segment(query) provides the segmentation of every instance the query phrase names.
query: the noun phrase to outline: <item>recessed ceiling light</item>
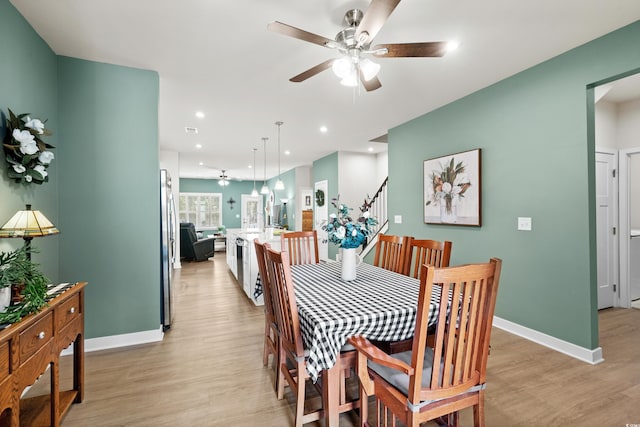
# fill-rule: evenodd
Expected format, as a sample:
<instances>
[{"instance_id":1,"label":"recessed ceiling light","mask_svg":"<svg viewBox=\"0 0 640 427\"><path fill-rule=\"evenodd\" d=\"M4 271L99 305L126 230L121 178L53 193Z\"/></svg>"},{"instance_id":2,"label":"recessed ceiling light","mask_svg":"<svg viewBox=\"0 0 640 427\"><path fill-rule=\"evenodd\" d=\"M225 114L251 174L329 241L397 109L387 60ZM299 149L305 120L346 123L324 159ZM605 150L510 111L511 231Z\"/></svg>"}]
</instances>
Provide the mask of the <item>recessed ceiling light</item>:
<instances>
[{"instance_id":1,"label":"recessed ceiling light","mask_svg":"<svg viewBox=\"0 0 640 427\"><path fill-rule=\"evenodd\" d=\"M446 48L447 52L450 52L455 50L459 47L459 43L456 41L451 41L447 43L447 47Z\"/></svg>"},{"instance_id":2,"label":"recessed ceiling light","mask_svg":"<svg viewBox=\"0 0 640 427\"><path fill-rule=\"evenodd\" d=\"M205 164L203 162L199 162L199 166L203 166Z\"/></svg>"},{"instance_id":3,"label":"recessed ceiling light","mask_svg":"<svg viewBox=\"0 0 640 427\"><path fill-rule=\"evenodd\" d=\"M327 133L328 129L326 126L321 126L319 130L320 130L321 133Z\"/></svg>"},{"instance_id":4,"label":"recessed ceiling light","mask_svg":"<svg viewBox=\"0 0 640 427\"><path fill-rule=\"evenodd\" d=\"M251 164L247 166L249 167L247 168L252 169L252 165Z\"/></svg>"},{"instance_id":5,"label":"recessed ceiling light","mask_svg":"<svg viewBox=\"0 0 640 427\"><path fill-rule=\"evenodd\" d=\"M290 150L285 150L284 153L286 155L290 155L291 154Z\"/></svg>"},{"instance_id":6,"label":"recessed ceiling light","mask_svg":"<svg viewBox=\"0 0 640 427\"><path fill-rule=\"evenodd\" d=\"M368 150L369 152L373 152L373 147L369 147Z\"/></svg>"},{"instance_id":7,"label":"recessed ceiling light","mask_svg":"<svg viewBox=\"0 0 640 427\"><path fill-rule=\"evenodd\" d=\"M199 144L197 144L194 146L198 149L201 149L202 147L202 145L198 143Z\"/></svg>"},{"instance_id":8,"label":"recessed ceiling light","mask_svg":"<svg viewBox=\"0 0 640 427\"><path fill-rule=\"evenodd\" d=\"M195 113L196 117L199 118L204 118L205 116L205 114L203 112L199 111Z\"/></svg>"}]
</instances>

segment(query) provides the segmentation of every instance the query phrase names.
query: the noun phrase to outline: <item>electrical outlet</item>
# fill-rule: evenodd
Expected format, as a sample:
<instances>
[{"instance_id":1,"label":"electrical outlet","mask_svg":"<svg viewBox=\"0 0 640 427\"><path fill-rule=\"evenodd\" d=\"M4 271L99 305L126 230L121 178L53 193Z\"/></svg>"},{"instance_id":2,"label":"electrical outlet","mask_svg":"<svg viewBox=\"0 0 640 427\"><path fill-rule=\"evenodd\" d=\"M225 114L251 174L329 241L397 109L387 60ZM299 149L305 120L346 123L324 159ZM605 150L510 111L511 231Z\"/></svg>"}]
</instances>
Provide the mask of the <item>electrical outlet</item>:
<instances>
[{"instance_id":1,"label":"electrical outlet","mask_svg":"<svg viewBox=\"0 0 640 427\"><path fill-rule=\"evenodd\" d=\"M523 231L531 231L532 229L532 221L531 217L518 217L518 220L517 229Z\"/></svg>"}]
</instances>

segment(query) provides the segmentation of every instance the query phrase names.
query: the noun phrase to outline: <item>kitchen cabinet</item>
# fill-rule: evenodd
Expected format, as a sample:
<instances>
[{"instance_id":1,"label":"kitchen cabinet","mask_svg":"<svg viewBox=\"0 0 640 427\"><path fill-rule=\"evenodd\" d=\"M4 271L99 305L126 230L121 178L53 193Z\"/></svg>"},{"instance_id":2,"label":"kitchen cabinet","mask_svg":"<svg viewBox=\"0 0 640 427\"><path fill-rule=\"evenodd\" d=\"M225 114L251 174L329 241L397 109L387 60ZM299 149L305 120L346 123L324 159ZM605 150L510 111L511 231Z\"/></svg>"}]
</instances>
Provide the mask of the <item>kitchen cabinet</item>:
<instances>
[{"instance_id":1,"label":"kitchen cabinet","mask_svg":"<svg viewBox=\"0 0 640 427\"><path fill-rule=\"evenodd\" d=\"M303 210L302 213L302 230L300 231L312 231L313 229L313 211L311 210Z\"/></svg>"}]
</instances>

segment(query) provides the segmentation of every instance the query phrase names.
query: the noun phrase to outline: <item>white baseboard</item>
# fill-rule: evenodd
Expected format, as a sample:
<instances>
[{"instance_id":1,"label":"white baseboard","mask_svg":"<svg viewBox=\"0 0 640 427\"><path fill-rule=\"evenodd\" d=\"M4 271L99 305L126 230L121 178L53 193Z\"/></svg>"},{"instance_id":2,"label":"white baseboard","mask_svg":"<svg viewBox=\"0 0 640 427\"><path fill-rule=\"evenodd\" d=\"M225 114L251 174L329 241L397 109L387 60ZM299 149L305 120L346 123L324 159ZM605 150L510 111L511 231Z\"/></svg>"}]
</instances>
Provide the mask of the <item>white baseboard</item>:
<instances>
[{"instance_id":1,"label":"white baseboard","mask_svg":"<svg viewBox=\"0 0 640 427\"><path fill-rule=\"evenodd\" d=\"M117 348L143 344L162 341L164 333L161 325L158 330L143 331L132 333L110 336L85 339L84 344L84 348L85 352L89 352ZM73 346L70 346L60 354L64 356L73 354Z\"/></svg>"},{"instance_id":2,"label":"white baseboard","mask_svg":"<svg viewBox=\"0 0 640 427\"><path fill-rule=\"evenodd\" d=\"M537 331L520 325L510 321L494 316L493 326L536 343L540 344L549 348L593 365L598 364L604 361L601 347L591 350Z\"/></svg>"}]
</instances>

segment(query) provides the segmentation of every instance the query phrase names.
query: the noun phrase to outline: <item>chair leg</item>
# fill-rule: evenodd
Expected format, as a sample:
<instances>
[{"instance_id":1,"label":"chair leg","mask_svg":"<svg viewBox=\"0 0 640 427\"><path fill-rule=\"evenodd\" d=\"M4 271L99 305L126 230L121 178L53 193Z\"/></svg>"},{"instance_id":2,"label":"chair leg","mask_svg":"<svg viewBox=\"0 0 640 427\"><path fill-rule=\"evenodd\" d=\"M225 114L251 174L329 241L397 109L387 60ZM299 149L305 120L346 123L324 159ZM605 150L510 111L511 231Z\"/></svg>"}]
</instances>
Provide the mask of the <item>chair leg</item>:
<instances>
[{"instance_id":1,"label":"chair leg","mask_svg":"<svg viewBox=\"0 0 640 427\"><path fill-rule=\"evenodd\" d=\"M346 403L346 370L344 369L340 369L340 376L339 380L340 386L340 397L339 397L341 405Z\"/></svg>"},{"instance_id":2,"label":"chair leg","mask_svg":"<svg viewBox=\"0 0 640 427\"><path fill-rule=\"evenodd\" d=\"M368 397L363 388L359 386L360 390L359 392L360 394L359 398L360 400L360 427L369 427L368 418Z\"/></svg>"},{"instance_id":3,"label":"chair leg","mask_svg":"<svg viewBox=\"0 0 640 427\"><path fill-rule=\"evenodd\" d=\"M266 321L265 323L264 341L263 352L263 366L267 366L268 362L268 359L270 351L269 345L270 333L270 327Z\"/></svg>"},{"instance_id":4,"label":"chair leg","mask_svg":"<svg viewBox=\"0 0 640 427\"><path fill-rule=\"evenodd\" d=\"M297 382L296 405L295 423L296 427L303 427L304 410L305 398L305 378L301 374L300 367L298 367ZM304 366L301 368L304 370Z\"/></svg>"},{"instance_id":5,"label":"chair leg","mask_svg":"<svg viewBox=\"0 0 640 427\"><path fill-rule=\"evenodd\" d=\"M280 354L279 341L277 335L275 341L274 339L275 345L275 351L273 355L274 360L275 372L274 387L277 392L279 385L281 381L280 360Z\"/></svg>"},{"instance_id":6,"label":"chair leg","mask_svg":"<svg viewBox=\"0 0 640 427\"><path fill-rule=\"evenodd\" d=\"M284 388L286 380L284 379L283 369L288 369L286 365L286 356L280 343L279 348L277 365L277 373L276 371L277 378L276 382L277 386L277 396L278 400L282 400L284 397Z\"/></svg>"},{"instance_id":7,"label":"chair leg","mask_svg":"<svg viewBox=\"0 0 640 427\"><path fill-rule=\"evenodd\" d=\"M485 419L484 396L484 390L480 390L479 403L473 407L474 419L474 427L485 427Z\"/></svg>"}]
</instances>

